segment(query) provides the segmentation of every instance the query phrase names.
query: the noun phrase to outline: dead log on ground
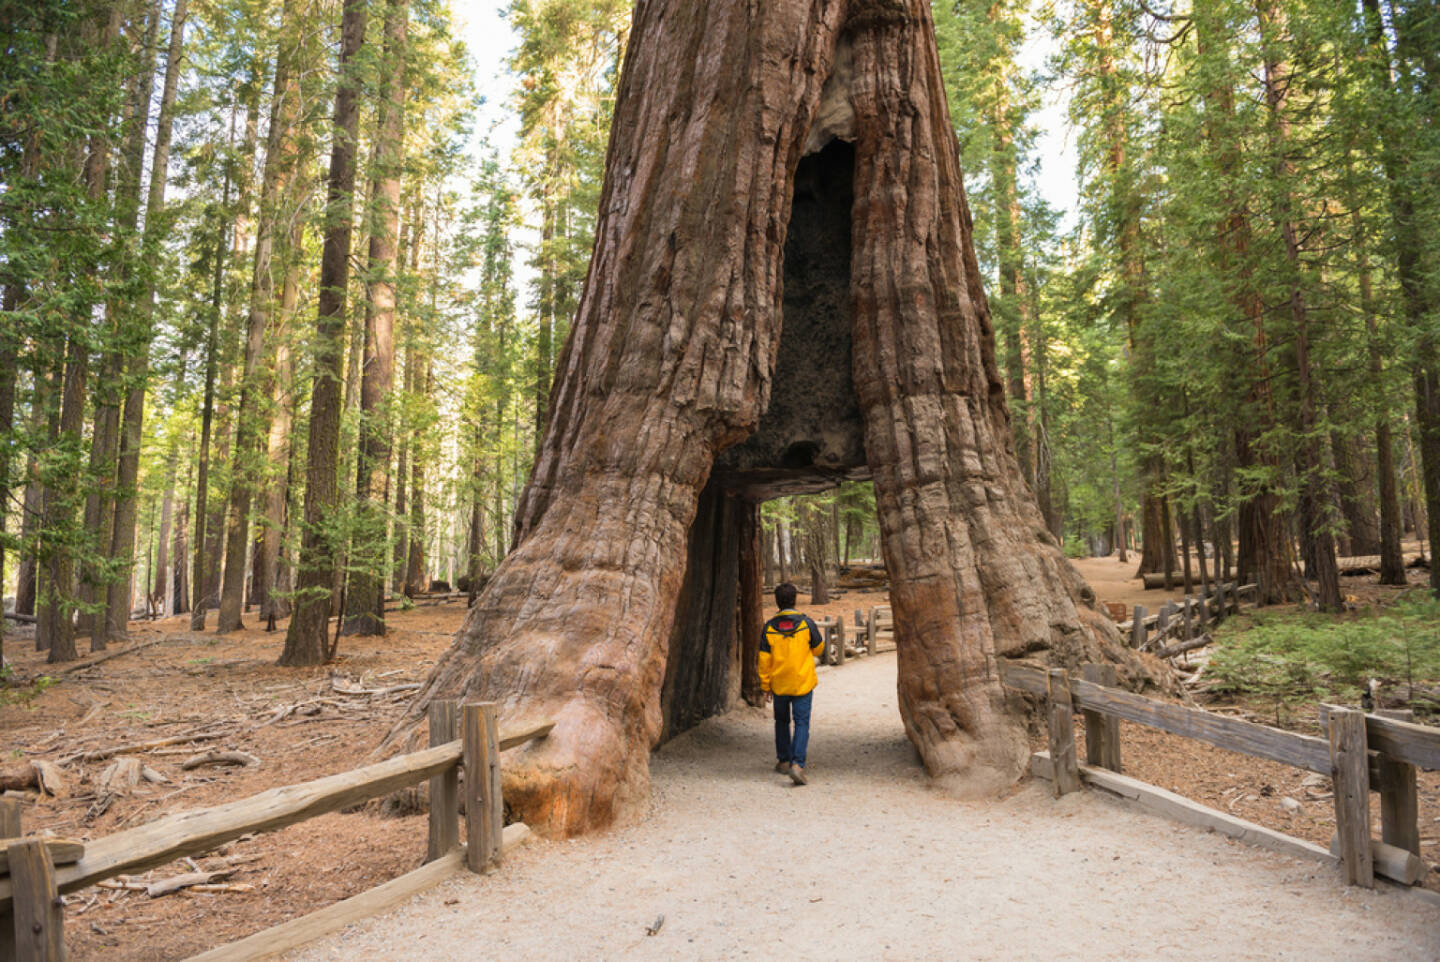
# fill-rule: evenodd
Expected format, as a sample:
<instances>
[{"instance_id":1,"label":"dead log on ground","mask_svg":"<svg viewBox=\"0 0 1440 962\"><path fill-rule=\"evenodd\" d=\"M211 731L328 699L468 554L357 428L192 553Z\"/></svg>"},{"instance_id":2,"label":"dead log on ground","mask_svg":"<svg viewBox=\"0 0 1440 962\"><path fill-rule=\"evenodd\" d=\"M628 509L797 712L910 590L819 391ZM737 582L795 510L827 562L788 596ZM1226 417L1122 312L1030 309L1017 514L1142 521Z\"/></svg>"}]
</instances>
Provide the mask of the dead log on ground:
<instances>
[{"instance_id":1,"label":"dead log on ground","mask_svg":"<svg viewBox=\"0 0 1440 962\"><path fill-rule=\"evenodd\" d=\"M182 770L188 771L199 767L211 765L235 765L247 767L257 766L261 764L260 759L245 752L239 751L212 751L195 755L185 760L181 765Z\"/></svg>"}]
</instances>

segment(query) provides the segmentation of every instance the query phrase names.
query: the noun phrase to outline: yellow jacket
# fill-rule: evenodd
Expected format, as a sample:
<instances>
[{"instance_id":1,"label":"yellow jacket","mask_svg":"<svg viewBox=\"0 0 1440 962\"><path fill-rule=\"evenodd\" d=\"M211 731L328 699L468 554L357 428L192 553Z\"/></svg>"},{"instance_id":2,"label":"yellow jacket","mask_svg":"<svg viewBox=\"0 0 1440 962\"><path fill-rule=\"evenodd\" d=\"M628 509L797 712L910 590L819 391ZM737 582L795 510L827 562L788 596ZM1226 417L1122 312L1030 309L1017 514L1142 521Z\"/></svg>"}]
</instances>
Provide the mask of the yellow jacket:
<instances>
[{"instance_id":1,"label":"yellow jacket","mask_svg":"<svg viewBox=\"0 0 1440 962\"><path fill-rule=\"evenodd\" d=\"M818 682L813 658L822 653L824 646L824 635L812 619L789 608L780 612L765 625L758 656L758 670L763 690L777 695L794 696L805 695L814 689Z\"/></svg>"}]
</instances>

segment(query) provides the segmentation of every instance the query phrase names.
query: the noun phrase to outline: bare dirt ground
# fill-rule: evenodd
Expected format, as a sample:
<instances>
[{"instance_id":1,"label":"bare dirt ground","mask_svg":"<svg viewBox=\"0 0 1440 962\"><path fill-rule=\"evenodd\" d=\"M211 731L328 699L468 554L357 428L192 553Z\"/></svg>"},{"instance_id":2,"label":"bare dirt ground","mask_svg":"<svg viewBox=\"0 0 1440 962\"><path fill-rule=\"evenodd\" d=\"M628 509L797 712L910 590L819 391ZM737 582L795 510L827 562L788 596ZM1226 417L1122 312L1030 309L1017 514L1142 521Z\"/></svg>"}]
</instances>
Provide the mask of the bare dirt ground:
<instances>
[{"instance_id":1,"label":"bare dirt ground","mask_svg":"<svg viewBox=\"0 0 1440 962\"><path fill-rule=\"evenodd\" d=\"M1183 601L1185 593L1181 585L1171 589L1145 589L1142 580L1134 576L1139 560L1138 554L1132 552L1123 564L1115 554L1105 557L1072 559L1072 563L1095 591L1098 601L1124 604L1128 608L1141 603L1154 611L1168 600ZM1192 593L1198 593L1198 583Z\"/></svg>"},{"instance_id":2,"label":"bare dirt ground","mask_svg":"<svg viewBox=\"0 0 1440 962\"><path fill-rule=\"evenodd\" d=\"M1168 600L1183 601L1185 594L1183 586L1178 585L1170 589L1146 589L1135 573L1139 563L1139 553L1130 552L1126 562L1120 562L1117 554L1101 557L1071 559L1072 563L1093 588L1099 601L1122 604L1131 609L1137 604L1144 604L1153 614ZM1342 578L1342 589L1355 600L1369 601L1376 592L1382 598L1400 589L1379 586L1373 575ZM1410 540L1402 543L1403 553L1408 560L1421 551L1419 541ZM1422 570L1410 570L1409 576L1412 583L1422 583L1429 574ZM1192 595L1199 592L1198 564L1194 569L1195 582L1192 586Z\"/></svg>"},{"instance_id":3,"label":"bare dirt ground","mask_svg":"<svg viewBox=\"0 0 1440 962\"><path fill-rule=\"evenodd\" d=\"M6 652L19 677L0 703L0 771L33 757L58 762L77 752L197 735L213 737L130 752L170 780L105 799L97 783L111 761L69 760L61 798L24 792L26 829L84 838L99 838L166 813L211 805L363 765L411 693L345 695L335 687L381 690L418 682L458 629L465 611L459 601L390 615L392 631L385 639L342 639L337 663L317 670L274 668L284 635L253 629L223 637L189 631L186 617L133 626L133 652L71 674L27 701L17 695L49 669L24 640L7 631ZM767 951L779 937L802 950L780 922L767 891L839 886L845 896L819 890L806 897L845 903L847 924L868 925L869 903L894 888L907 914L940 934L923 915L956 916L925 904L958 869L926 878L952 843L929 855L930 838L949 833L988 850L990 831L1023 835L1057 816L1070 821L1093 809L1067 797L1056 810L1043 792L1028 788L995 808L945 800L944 828L929 809L908 814L906 806L932 804L914 753L900 734L891 654L825 671L815 741L816 817L829 826L823 848L841 838L883 848L898 839L917 851L915 869L882 862L863 888L846 867L809 862L793 873L783 866L817 843L800 837L733 860L711 844L730 839L732 815L750 817L754 834L807 803L765 778L768 730L764 716L747 708L662 748L655 759L657 809L649 822L594 841L540 846L514 863L576 855L575 878L627 872L605 860L633 851L669 851L669 799L705 806L706 792L718 787L712 823L691 833L707 858L738 866L746 897L727 909L749 939L728 955ZM235 869L228 882L254 887L249 892L181 893L151 900L144 892L93 888L68 897L66 939L73 959L174 960L328 905L419 866L424 851L425 817L382 817L370 809L328 816L235 843L198 866ZM1126 724L1123 733L1126 772L1226 811L1325 845L1334 829L1328 790L1302 784L1303 773ZM1422 851L1433 863L1440 843L1440 774L1421 774ZM1153 830L1171 842L1144 857L1166 867L1197 844L1222 844L1157 821ZM246 751L260 759L258 767L180 769L186 759L211 748ZM1131 816L1095 807L1107 821L1084 843L1128 851ZM800 606L818 618L885 602L884 593L850 592L826 606ZM1191 898L1189 862L1133 898L1146 903L1182 882ZM1046 862L1070 850L1042 833L1034 838L1033 857ZM503 910L517 918L548 918L531 895ZM1329 893L1340 885L1318 866L1294 869ZM1004 889L1033 909L1039 883L1032 879ZM962 939L950 956L1010 954ZM192 870L182 862L142 875L147 882ZM536 888L559 900L566 881L558 876ZM1273 723L1258 706L1220 707ZM686 943L646 940L645 945L685 954ZM1303 803L1300 813L1289 816L1279 802L1286 795ZM700 775L713 764L720 782L710 787ZM614 955L616 943L600 940L598 953ZM1272 858L1241 848L1240 860ZM716 744L735 754L706 755Z\"/></svg>"},{"instance_id":4,"label":"bare dirt ground","mask_svg":"<svg viewBox=\"0 0 1440 962\"><path fill-rule=\"evenodd\" d=\"M462 874L399 908L292 954L300 962L369 958L660 959L794 958L799 959L1343 959L1430 960L1440 957L1440 910L1410 893L1345 889L1331 868L1275 855L1125 809L1092 791L1054 800L1043 785L1028 782L1000 801L959 801L932 788L897 720L893 653L823 670L815 703L808 786L798 789L772 771L771 725L765 711L745 708L706 722L662 747L653 758L651 811L641 823L578 841L532 844L511 855L499 872L483 877Z\"/></svg>"}]
</instances>

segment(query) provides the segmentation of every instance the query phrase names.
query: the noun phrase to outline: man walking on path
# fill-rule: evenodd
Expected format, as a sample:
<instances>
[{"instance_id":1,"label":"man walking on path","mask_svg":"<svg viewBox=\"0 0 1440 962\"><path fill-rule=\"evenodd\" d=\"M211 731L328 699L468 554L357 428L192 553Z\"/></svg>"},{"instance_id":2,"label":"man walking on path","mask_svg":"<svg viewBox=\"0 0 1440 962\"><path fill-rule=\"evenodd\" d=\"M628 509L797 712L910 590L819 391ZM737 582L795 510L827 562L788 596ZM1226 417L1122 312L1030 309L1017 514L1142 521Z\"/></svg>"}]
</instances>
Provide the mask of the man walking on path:
<instances>
[{"instance_id":1,"label":"man walking on path","mask_svg":"<svg viewBox=\"0 0 1440 962\"><path fill-rule=\"evenodd\" d=\"M814 620L794 609L798 589L787 581L777 586L774 595L779 611L765 626L758 655L758 673L767 699L773 695L777 760L776 771L788 775L797 786L806 784L805 765L813 691L818 681L813 659L823 651L824 637Z\"/></svg>"}]
</instances>

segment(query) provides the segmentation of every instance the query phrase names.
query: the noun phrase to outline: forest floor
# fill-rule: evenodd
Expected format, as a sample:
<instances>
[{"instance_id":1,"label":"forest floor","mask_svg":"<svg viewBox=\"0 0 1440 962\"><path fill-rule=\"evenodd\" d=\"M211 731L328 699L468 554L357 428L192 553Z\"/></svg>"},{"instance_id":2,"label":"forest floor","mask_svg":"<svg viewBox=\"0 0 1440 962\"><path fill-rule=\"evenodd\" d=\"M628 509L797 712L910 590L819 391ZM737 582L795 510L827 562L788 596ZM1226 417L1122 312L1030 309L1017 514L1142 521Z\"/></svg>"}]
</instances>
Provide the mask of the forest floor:
<instances>
[{"instance_id":1,"label":"forest floor","mask_svg":"<svg viewBox=\"0 0 1440 962\"><path fill-rule=\"evenodd\" d=\"M1119 810L1087 794L1054 802L1042 788L1024 786L998 805L958 802L930 791L898 721L893 653L824 670L812 751L815 784L795 795L769 770L768 724L762 712L742 708L662 747L654 757L655 801L645 822L594 839L522 849L504 872L461 888L463 912L434 898L419 902L449 924L460 915L477 919L473 937L513 943L524 957L546 956L560 926L535 906L580 899L577 935L604 957L643 947L657 955L732 956L784 948L800 955L928 956L941 943L949 957L1015 956L981 909L998 901L1011 905L1009 925L1038 933L1036 891L1066 893L1062 914L1118 953L1132 933L1155 937L1171 956L1214 955L1203 919L1237 914L1235 957L1285 955L1303 930L1306 958L1349 955L1378 913L1400 919L1392 934L1372 933L1383 958L1440 958L1440 944L1420 945L1407 899L1343 890L1335 873ZM463 599L390 614L391 633L383 639L342 638L336 663L308 671L274 667L285 635L253 628L222 637L189 631L187 617L135 624L126 654L36 685L50 667L17 635L6 633L7 659L17 676L0 694L0 771L31 758L60 762L78 752L125 746L168 780L105 796L99 782L111 761L69 760L57 796L24 793L26 830L95 839L172 812L222 802L361 766L464 619ZM230 868L245 891L176 894L150 900L143 891L93 888L68 897L66 939L72 959L165 960L181 958L348 897L416 867L424 854L425 816L383 817L371 807L236 841L196 864L203 869ZM1209 805L1324 845L1335 824L1327 790L1304 782L1305 773L1124 723L1122 737L1126 772ZM1434 862L1440 843L1440 773L1421 773L1422 852ZM180 768L185 759L211 749L248 751L258 766ZM886 595L851 591L824 607L800 606L818 617L867 609ZM1285 950L1259 920L1261 906L1301 925ZM132 880L151 881L192 870L178 862ZM642 934L658 913L671 919L653 942ZM361 957L337 941L323 958ZM996 880L979 891L963 882L983 875ZM1285 796L1302 803L1293 816L1280 803ZM140 751L141 743L194 738ZM851 953L849 937L875 938ZM1250 718L1264 709L1224 706ZM1177 879L1184 879L1185 900L1173 897ZM1126 921L1139 906L1141 928Z\"/></svg>"}]
</instances>

